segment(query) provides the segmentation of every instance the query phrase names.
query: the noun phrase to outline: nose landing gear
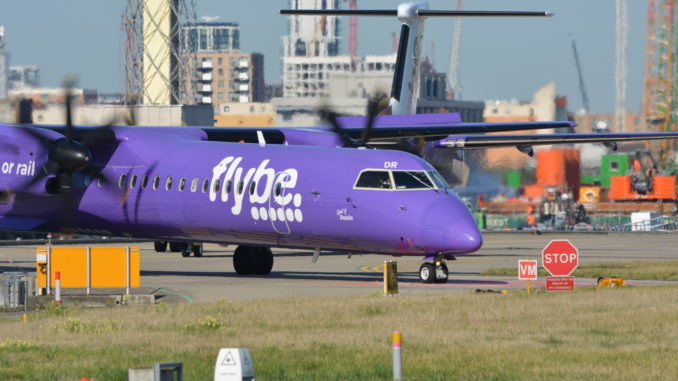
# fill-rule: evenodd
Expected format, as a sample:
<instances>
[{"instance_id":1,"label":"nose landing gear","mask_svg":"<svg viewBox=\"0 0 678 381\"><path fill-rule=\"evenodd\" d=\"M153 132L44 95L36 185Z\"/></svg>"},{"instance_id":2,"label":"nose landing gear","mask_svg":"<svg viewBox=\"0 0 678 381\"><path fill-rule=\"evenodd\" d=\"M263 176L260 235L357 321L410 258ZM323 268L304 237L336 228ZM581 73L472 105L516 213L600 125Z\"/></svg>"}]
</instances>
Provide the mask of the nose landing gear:
<instances>
[{"instance_id":1,"label":"nose landing gear","mask_svg":"<svg viewBox=\"0 0 678 381\"><path fill-rule=\"evenodd\" d=\"M420 266L419 273L419 278L422 283L446 283L449 276L449 272L445 261L446 259L455 260L454 256L444 256L439 254L434 257L432 262L425 262Z\"/></svg>"}]
</instances>

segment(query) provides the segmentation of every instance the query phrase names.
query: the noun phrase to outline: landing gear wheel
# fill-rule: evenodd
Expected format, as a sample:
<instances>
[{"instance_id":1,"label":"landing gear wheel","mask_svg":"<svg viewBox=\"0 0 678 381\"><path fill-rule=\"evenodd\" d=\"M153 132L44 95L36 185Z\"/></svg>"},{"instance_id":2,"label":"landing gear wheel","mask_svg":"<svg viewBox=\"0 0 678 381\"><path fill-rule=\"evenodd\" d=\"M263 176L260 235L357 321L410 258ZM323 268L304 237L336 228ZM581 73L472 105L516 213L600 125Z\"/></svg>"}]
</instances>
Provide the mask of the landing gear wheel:
<instances>
[{"instance_id":1,"label":"landing gear wheel","mask_svg":"<svg viewBox=\"0 0 678 381\"><path fill-rule=\"evenodd\" d=\"M255 266L253 258L256 253L252 250L256 248L245 246L238 246L234 252L233 259L233 263L235 271L239 275L249 275L253 274L255 270Z\"/></svg>"},{"instance_id":2,"label":"landing gear wheel","mask_svg":"<svg viewBox=\"0 0 678 381\"><path fill-rule=\"evenodd\" d=\"M266 247L260 247L238 246L234 253L233 260L234 268L237 274L242 275L266 275L270 273L273 266L273 256L270 248Z\"/></svg>"},{"instance_id":3,"label":"landing gear wheel","mask_svg":"<svg viewBox=\"0 0 678 381\"><path fill-rule=\"evenodd\" d=\"M448 279L449 275L448 269L445 263L441 262L439 266L436 266L435 281L435 283L446 283Z\"/></svg>"},{"instance_id":4,"label":"landing gear wheel","mask_svg":"<svg viewBox=\"0 0 678 381\"><path fill-rule=\"evenodd\" d=\"M436 274L435 267L432 263L426 262L420 266L419 273L420 281L423 283L434 283L436 279Z\"/></svg>"},{"instance_id":5,"label":"landing gear wheel","mask_svg":"<svg viewBox=\"0 0 678 381\"><path fill-rule=\"evenodd\" d=\"M171 252L181 252L183 243L181 242L169 242L170 253Z\"/></svg>"},{"instance_id":6,"label":"landing gear wheel","mask_svg":"<svg viewBox=\"0 0 678 381\"><path fill-rule=\"evenodd\" d=\"M192 250L194 257L202 257L203 255L203 245L201 244L195 244L192 246Z\"/></svg>"},{"instance_id":7,"label":"landing gear wheel","mask_svg":"<svg viewBox=\"0 0 678 381\"><path fill-rule=\"evenodd\" d=\"M181 247L181 256L184 257L189 257L192 251L191 247L189 244L185 243L180 243Z\"/></svg>"},{"instance_id":8,"label":"landing gear wheel","mask_svg":"<svg viewBox=\"0 0 678 381\"><path fill-rule=\"evenodd\" d=\"M258 275L267 275L270 273L273 266L273 257L271 249L266 247L257 248L256 259L256 265L254 273Z\"/></svg>"},{"instance_id":9,"label":"landing gear wheel","mask_svg":"<svg viewBox=\"0 0 678 381\"><path fill-rule=\"evenodd\" d=\"M166 241L155 241L154 244L154 248L156 252L162 253L166 252L168 244Z\"/></svg>"}]
</instances>

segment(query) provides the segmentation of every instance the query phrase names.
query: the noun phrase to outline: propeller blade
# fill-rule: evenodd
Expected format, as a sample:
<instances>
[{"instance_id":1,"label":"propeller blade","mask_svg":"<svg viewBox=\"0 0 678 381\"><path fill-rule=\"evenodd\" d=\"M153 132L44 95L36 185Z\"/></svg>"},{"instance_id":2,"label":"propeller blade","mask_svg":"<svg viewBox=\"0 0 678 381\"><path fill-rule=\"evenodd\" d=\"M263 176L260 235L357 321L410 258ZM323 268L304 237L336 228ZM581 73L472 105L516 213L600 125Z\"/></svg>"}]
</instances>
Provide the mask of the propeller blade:
<instances>
[{"instance_id":1,"label":"propeller blade","mask_svg":"<svg viewBox=\"0 0 678 381\"><path fill-rule=\"evenodd\" d=\"M112 142L116 141L116 136L111 123L103 126L93 129L84 134L80 142L86 146L95 145L99 143L106 142Z\"/></svg>"},{"instance_id":2,"label":"propeller blade","mask_svg":"<svg viewBox=\"0 0 678 381\"><path fill-rule=\"evenodd\" d=\"M77 77L73 75L65 76L63 83L64 90L66 119L65 134L68 142L72 141L73 135L72 107L72 90L76 82Z\"/></svg>"},{"instance_id":3,"label":"propeller blade","mask_svg":"<svg viewBox=\"0 0 678 381\"><path fill-rule=\"evenodd\" d=\"M361 141L365 146L369 140L373 126L374 120L378 112L378 106L379 104L377 100L373 98L369 98L367 106L367 121L365 127L362 132L361 137Z\"/></svg>"},{"instance_id":4,"label":"propeller blade","mask_svg":"<svg viewBox=\"0 0 678 381\"><path fill-rule=\"evenodd\" d=\"M332 128L332 131L339 136L343 143L343 147L354 147L355 143L349 136L346 130L341 127L337 120L338 114L335 112L324 107L319 109L318 114L320 118L328 122Z\"/></svg>"},{"instance_id":5,"label":"propeller blade","mask_svg":"<svg viewBox=\"0 0 678 381\"><path fill-rule=\"evenodd\" d=\"M61 227L70 228L74 226L75 217L77 209L77 204L75 194L74 195L73 177L72 173L66 172L60 172L58 177L59 187L59 192L63 200L61 220Z\"/></svg>"}]
</instances>

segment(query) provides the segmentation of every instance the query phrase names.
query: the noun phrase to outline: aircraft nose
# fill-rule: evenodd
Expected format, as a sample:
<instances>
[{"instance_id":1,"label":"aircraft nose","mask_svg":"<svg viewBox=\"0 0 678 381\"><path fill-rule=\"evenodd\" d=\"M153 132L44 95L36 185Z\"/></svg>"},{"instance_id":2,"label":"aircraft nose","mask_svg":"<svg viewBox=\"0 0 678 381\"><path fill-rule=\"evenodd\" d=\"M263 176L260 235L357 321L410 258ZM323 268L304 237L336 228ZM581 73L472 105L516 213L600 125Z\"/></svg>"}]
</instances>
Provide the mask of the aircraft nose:
<instances>
[{"instance_id":1,"label":"aircraft nose","mask_svg":"<svg viewBox=\"0 0 678 381\"><path fill-rule=\"evenodd\" d=\"M437 201L428 211L425 216L425 235L429 240L430 248L439 251L451 253L470 253L476 251L481 247L483 242L481 233L477 226L473 217L464 203L454 195L450 195L450 197Z\"/></svg>"},{"instance_id":2,"label":"aircraft nose","mask_svg":"<svg viewBox=\"0 0 678 381\"><path fill-rule=\"evenodd\" d=\"M471 214L467 210L465 216L452 221L447 230L447 239L456 253L469 253L477 251L481 247L483 242L482 235L476 223Z\"/></svg>"}]
</instances>

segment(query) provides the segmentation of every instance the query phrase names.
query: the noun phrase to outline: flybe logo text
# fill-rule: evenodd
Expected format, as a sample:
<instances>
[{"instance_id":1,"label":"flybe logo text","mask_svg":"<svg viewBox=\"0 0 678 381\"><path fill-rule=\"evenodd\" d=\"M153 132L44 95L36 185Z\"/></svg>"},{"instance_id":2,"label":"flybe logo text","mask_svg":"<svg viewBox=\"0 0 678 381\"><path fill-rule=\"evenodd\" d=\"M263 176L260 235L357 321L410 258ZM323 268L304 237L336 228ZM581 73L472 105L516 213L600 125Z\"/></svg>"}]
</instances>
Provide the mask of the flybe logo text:
<instances>
[{"instance_id":1,"label":"flybe logo text","mask_svg":"<svg viewBox=\"0 0 678 381\"><path fill-rule=\"evenodd\" d=\"M214 202L218 199L225 203L229 203L231 196L233 200L230 210L233 215L241 215L246 196L249 204L251 216L256 220L268 220L275 221L300 222L304 219L300 208L302 200L301 194L294 191L298 180L298 170L291 168L277 172L272 168L268 167L269 159L264 160L255 168L244 169L241 165L243 158L239 157L228 156L213 168L213 173L209 195L210 201Z\"/></svg>"}]
</instances>

